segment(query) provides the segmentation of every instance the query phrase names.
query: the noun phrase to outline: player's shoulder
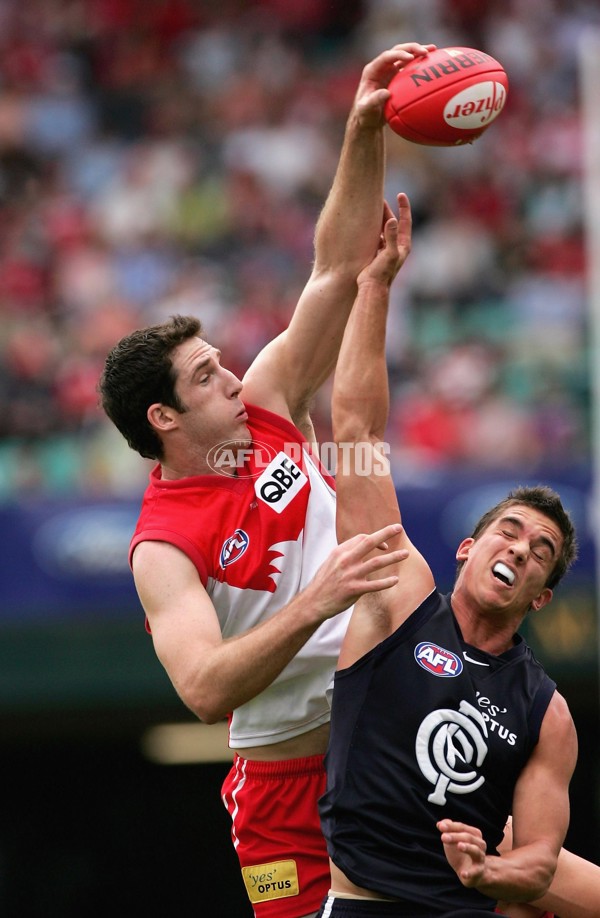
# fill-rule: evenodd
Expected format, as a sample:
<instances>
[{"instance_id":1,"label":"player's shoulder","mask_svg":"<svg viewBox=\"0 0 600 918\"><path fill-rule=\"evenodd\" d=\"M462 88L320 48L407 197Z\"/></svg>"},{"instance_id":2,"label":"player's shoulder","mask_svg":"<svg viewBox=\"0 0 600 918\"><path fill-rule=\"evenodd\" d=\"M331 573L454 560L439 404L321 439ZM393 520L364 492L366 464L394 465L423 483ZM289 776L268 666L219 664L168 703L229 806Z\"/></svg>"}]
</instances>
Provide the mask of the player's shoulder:
<instances>
[{"instance_id":1,"label":"player's shoulder","mask_svg":"<svg viewBox=\"0 0 600 918\"><path fill-rule=\"evenodd\" d=\"M551 701L548 707L549 712L551 712L553 717L555 717L560 720L571 721L573 720L571 712L566 698L557 690L553 694Z\"/></svg>"},{"instance_id":2,"label":"player's shoulder","mask_svg":"<svg viewBox=\"0 0 600 918\"><path fill-rule=\"evenodd\" d=\"M548 706L543 721L541 738L552 743L557 748L577 748L577 733L575 723L567 701L561 693L555 690Z\"/></svg>"}]
</instances>

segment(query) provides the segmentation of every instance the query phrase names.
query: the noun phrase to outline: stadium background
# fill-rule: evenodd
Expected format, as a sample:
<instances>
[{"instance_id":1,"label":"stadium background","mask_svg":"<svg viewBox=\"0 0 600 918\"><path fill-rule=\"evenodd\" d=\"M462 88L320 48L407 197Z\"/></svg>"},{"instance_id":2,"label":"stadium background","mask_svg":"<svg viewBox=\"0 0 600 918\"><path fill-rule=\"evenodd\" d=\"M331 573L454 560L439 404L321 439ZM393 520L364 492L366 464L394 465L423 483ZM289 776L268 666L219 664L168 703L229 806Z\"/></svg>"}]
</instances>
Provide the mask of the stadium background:
<instances>
[{"instance_id":1,"label":"stadium background","mask_svg":"<svg viewBox=\"0 0 600 918\"><path fill-rule=\"evenodd\" d=\"M0 530L3 560L0 569L0 914L12 918L96 916L117 908L135 915L248 915L218 793L226 762L159 765L149 752L148 730L163 722L193 725L154 656L123 557L149 467L124 445L97 408L95 386L107 348L124 332L181 311L199 314L229 367L241 374L256 351L284 326L309 273L314 225L334 172L347 113L363 62L397 41L413 39L481 48L501 60L510 76L509 102L499 121L472 147L447 150L417 147L388 134L387 196L407 190L415 217L413 252L395 289L388 352L393 398L388 439L407 526L434 563L440 584L452 585L452 547L477 512L514 483L547 481L561 491L580 528L581 558L551 607L528 626L528 636L571 704L580 735L580 760L572 786L571 849L599 860L598 656L594 490L594 340L590 304L580 58L581 39L600 26L598 3L567 0L327 0L1 0L0 17ZM327 441L328 389L314 407L319 435Z\"/></svg>"}]
</instances>

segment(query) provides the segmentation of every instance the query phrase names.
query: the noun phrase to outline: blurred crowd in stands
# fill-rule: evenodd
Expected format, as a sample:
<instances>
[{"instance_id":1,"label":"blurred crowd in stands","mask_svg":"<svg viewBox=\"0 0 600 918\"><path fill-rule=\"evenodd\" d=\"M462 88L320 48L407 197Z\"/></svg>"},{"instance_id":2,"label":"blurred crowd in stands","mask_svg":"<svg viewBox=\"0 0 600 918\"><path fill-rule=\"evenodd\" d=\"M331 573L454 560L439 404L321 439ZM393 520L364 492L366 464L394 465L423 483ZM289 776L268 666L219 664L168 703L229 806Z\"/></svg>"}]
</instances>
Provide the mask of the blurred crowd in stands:
<instances>
[{"instance_id":1,"label":"blurred crowd in stands","mask_svg":"<svg viewBox=\"0 0 600 918\"><path fill-rule=\"evenodd\" d=\"M0 500L20 495L134 495L145 486L149 466L127 447L97 406L96 386L106 352L123 333L179 312L199 315L227 365L241 375L260 347L284 327L310 272L314 226L335 170L346 118L363 63L397 41L412 40L481 48L500 60L509 74L510 90L506 111L474 145L449 149L411 145L388 131L387 197L407 191L415 214L413 251L395 287L389 341L392 407L388 440L399 479L450 467L534 471L586 463L590 448L589 314L586 280L582 127L579 51L581 38L600 26L598 0L290 0L0 0ZM329 440L327 387L313 409L318 433Z\"/></svg>"}]
</instances>

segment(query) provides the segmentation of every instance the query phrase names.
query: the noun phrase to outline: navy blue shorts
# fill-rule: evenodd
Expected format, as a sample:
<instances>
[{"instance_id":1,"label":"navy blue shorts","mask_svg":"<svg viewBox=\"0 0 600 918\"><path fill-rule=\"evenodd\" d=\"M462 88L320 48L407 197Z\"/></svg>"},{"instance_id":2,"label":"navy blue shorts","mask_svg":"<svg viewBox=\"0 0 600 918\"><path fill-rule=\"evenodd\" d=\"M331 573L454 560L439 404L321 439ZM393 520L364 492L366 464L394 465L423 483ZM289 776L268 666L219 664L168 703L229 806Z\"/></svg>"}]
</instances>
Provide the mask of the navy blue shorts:
<instances>
[{"instance_id":1,"label":"navy blue shorts","mask_svg":"<svg viewBox=\"0 0 600 918\"><path fill-rule=\"evenodd\" d=\"M337 898L329 895L324 901L318 914L320 918L494 918L503 918L502 915L492 910L472 909L462 909L443 912L438 912L434 915L429 908L425 910L399 902L376 900Z\"/></svg>"}]
</instances>

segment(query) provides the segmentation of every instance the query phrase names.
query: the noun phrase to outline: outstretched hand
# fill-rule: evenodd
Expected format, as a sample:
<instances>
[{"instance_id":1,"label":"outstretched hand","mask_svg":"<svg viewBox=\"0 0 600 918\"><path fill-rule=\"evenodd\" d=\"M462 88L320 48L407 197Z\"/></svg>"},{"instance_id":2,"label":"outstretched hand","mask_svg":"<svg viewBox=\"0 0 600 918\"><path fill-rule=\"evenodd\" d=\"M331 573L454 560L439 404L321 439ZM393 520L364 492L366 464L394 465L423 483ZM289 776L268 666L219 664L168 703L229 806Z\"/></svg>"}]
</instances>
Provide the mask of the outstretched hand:
<instances>
[{"instance_id":1,"label":"outstretched hand","mask_svg":"<svg viewBox=\"0 0 600 918\"><path fill-rule=\"evenodd\" d=\"M387 202L384 203L383 227L378 250L373 261L364 268L357 278L358 285L371 281L382 283L389 287L407 258L411 248L412 218L409 200L406 194L401 193L397 196L399 216L395 217Z\"/></svg>"},{"instance_id":2,"label":"outstretched hand","mask_svg":"<svg viewBox=\"0 0 600 918\"><path fill-rule=\"evenodd\" d=\"M382 53L364 67L355 98L355 108L360 124L366 127L381 127L385 122L383 111L385 103L390 96L388 85L397 72L418 57L424 57L431 51L437 49L435 44L422 44L417 41L398 44Z\"/></svg>"},{"instance_id":3,"label":"outstretched hand","mask_svg":"<svg viewBox=\"0 0 600 918\"><path fill-rule=\"evenodd\" d=\"M384 568L391 568L408 557L408 551L404 549L392 550L387 542L402 533L402 525L395 523L369 534L358 534L337 546L318 570L314 578L306 588L306 593L313 591L315 595L314 603L323 619L329 618L350 607L363 594L387 589L397 584L398 576L394 572L381 577Z\"/></svg>"}]
</instances>

